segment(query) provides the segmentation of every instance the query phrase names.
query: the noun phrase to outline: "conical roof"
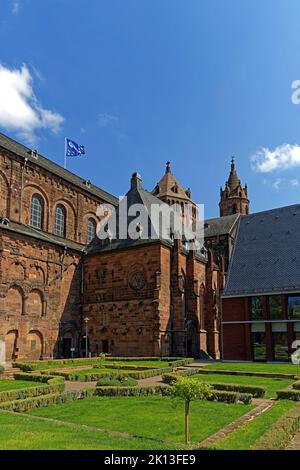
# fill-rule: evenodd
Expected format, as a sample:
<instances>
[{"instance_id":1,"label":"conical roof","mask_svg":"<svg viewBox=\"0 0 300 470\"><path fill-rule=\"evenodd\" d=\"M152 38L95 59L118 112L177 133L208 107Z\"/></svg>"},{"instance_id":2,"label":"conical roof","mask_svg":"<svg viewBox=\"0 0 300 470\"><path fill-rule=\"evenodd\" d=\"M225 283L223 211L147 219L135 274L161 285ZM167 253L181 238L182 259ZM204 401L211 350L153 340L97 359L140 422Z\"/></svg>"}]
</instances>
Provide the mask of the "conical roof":
<instances>
[{"instance_id":1,"label":"conical roof","mask_svg":"<svg viewBox=\"0 0 300 470\"><path fill-rule=\"evenodd\" d=\"M151 193L158 197L166 197L183 199L183 200L191 202L191 199L187 193L189 190L185 191L181 184L177 181L173 174L172 174L169 160L166 164L166 169L165 173L154 189L153 189Z\"/></svg>"},{"instance_id":2,"label":"conical roof","mask_svg":"<svg viewBox=\"0 0 300 470\"><path fill-rule=\"evenodd\" d=\"M231 191L232 191L238 187L240 183L240 181L236 172L235 167L234 158L232 158L231 163L231 169L228 181L228 185Z\"/></svg>"}]
</instances>

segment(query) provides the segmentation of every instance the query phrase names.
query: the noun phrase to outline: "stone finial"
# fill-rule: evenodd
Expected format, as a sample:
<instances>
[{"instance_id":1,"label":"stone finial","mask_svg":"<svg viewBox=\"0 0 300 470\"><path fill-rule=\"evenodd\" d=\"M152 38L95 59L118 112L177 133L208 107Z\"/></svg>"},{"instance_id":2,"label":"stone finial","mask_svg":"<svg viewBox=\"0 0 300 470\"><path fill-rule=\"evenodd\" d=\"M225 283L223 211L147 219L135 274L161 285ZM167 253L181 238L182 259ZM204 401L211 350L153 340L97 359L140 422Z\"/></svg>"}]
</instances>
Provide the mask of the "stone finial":
<instances>
[{"instance_id":1,"label":"stone finial","mask_svg":"<svg viewBox=\"0 0 300 470\"><path fill-rule=\"evenodd\" d=\"M170 165L170 161L167 161L166 164L166 173L170 173L171 171Z\"/></svg>"}]
</instances>

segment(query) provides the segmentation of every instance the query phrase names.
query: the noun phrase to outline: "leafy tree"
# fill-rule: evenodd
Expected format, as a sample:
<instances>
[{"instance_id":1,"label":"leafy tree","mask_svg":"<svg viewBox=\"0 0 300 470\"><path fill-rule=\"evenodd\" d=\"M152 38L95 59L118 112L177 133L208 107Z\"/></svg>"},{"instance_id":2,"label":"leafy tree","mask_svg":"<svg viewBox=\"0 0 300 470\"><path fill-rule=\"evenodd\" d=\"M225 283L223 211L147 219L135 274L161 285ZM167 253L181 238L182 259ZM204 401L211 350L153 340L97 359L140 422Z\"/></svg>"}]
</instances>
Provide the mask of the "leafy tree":
<instances>
[{"instance_id":1,"label":"leafy tree","mask_svg":"<svg viewBox=\"0 0 300 470\"><path fill-rule=\"evenodd\" d=\"M208 383L201 382L198 380L185 377L178 377L177 381L174 384L170 389L170 394L172 398L176 398L185 401L185 442L187 446L190 442L189 424L189 420L190 402L193 400L201 400L209 398L213 395L212 388Z\"/></svg>"}]
</instances>

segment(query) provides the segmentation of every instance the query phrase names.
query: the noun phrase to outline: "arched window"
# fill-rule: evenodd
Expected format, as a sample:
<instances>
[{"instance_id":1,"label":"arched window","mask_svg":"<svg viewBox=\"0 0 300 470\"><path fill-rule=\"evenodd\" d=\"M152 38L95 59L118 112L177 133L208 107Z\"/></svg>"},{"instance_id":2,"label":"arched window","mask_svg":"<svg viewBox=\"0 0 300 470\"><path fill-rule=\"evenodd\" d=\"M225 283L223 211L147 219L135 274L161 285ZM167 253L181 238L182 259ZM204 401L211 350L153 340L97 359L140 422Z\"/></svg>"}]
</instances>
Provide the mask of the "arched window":
<instances>
[{"instance_id":1,"label":"arched window","mask_svg":"<svg viewBox=\"0 0 300 470\"><path fill-rule=\"evenodd\" d=\"M55 235L59 236L60 237L65 237L66 233L66 211L64 206L60 204L56 206L55 217Z\"/></svg>"},{"instance_id":2,"label":"arched window","mask_svg":"<svg viewBox=\"0 0 300 470\"><path fill-rule=\"evenodd\" d=\"M90 218L88 219L87 228L87 243L89 243L95 238L96 232L96 223L94 219Z\"/></svg>"},{"instance_id":3,"label":"arched window","mask_svg":"<svg viewBox=\"0 0 300 470\"><path fill-rule=\"evenodd\" d=\"M30 216L30 225L36 228L42 229L43 227L43 215L44 205L43 200L39 195L35 194L32 197L31 201Z\"/></svg>"}]
</instances>

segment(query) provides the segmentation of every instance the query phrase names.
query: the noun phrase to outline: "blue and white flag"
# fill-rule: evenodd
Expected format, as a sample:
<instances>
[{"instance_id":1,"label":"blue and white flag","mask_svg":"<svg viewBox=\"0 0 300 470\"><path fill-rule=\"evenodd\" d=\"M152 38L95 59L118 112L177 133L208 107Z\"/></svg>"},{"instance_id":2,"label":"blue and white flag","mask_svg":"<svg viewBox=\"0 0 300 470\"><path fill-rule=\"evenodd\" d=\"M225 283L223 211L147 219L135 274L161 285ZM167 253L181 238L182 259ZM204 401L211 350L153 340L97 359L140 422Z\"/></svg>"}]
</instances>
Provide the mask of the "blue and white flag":
<instances>
[{"instance_id":1,"label":"blue and white flag","mask_svg":"<svg viewBox=\"0 0 300 470\"><path fill-rule=\"evenodd\" d=\"M81 155L85 155L85 150L84 146L80 145L73 141L67 138L65 140L65 156L73 157Z\"/></svg>"}]
</instances>

